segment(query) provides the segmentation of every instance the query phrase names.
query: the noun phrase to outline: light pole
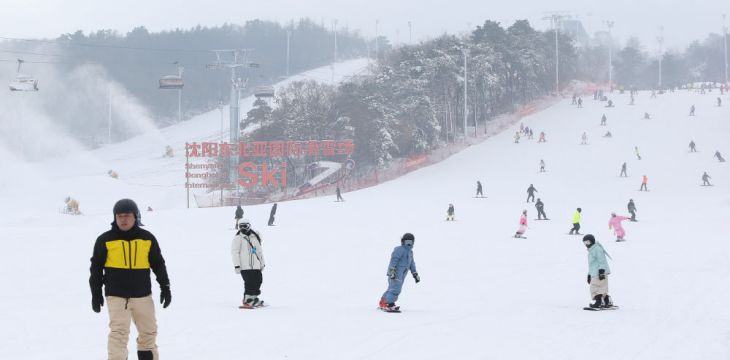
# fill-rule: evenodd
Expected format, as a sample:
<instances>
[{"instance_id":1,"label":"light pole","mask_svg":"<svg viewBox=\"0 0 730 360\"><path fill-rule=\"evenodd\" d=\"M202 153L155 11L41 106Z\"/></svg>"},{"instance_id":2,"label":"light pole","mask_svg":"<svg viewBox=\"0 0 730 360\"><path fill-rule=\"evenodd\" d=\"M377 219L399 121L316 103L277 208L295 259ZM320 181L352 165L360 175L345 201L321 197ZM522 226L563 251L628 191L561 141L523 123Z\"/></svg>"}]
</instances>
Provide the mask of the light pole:
<instances>
[{"instance_id":1,"label":"light pole","mask_svg":"<svg viewBox=\"0 0 730 360\"><path fill-rule=\"evenodd\" d=\"M609 90L611 93L613 89L612 82L612 43L613 45L612 38L612 28L614 24L614 21L606 21L606 24L608 28L609 38L608 48L609 60L609 68L608 66L609 74Z\"/></svg>"},{"instance_id":2,"label":"light pole","mask_svg":"<svg viewBox=\"0 0 730 360\"><path fill-rule=\"evenodd\" d=\"M334 50L332 66L332 82L334 85L335 77L335 64L337 60L337 19L334 19L333 22L334 45Z\"/></svg>"},{"instance_id":3,"label":"light pole","mask_svg":"<svg viewBox=\"0 0 730 360\"><path fill-rule=\"evenodd\" d=\"M111 85L109 85L109 89L108 93L109 97L108 121L108 144L111 144L111 137L112 117L112 92Z\"/></svg>"},{"instance_id":4,"label":"light pole","mask_svg":"<svg viewBox=\"0 0 730 360\"><path fill-rule=\"evenodd\" d=\"M290 42L291 30L287 30L286 36L287 35L286 41L287 45L286 50L286 76L288 79L290 72Z\"/></svg>"},{"instance_id":5,"label":"light pole","mask_svg":"<svg viewBox=\"0 0 730 360\"><path fill-rule=\"evenodd\" d=\"M467 99L467 64L468 48L465 46L462 50L464 58L464 131L464 137L465 143L467 138L467 118L468 114Z\"/></svg>"},{"instance_id":6,"label":"light pole","mask_svg":"<svg viewBox=\"0 0 730 360\"><path fill-rule=\"evenodd\" d=\"M375 24L375 56L376 62L378 59L379 48L378 39L378 31L379 19L376 19Z\"/></svg>"},{"instance_id":7,"label":"light pole","mask_svg":"<svg viewBox=\"0 0 730 360\"><path fill-rule=\"evenodd\" d=\"M412 22L410 21L408 21L409 35L409 44L412 44Z\"/></svg>"},{"instance_id":8,"label":"light pole","mask_svg":"<svg viewBox=\"0 0 730 360\"><path fill-rule=\"evenodd\" d=\"M555 50L556 54L555 61L555 87L556 95L559 94L559 45L558 41L559 23L562 17L557 14L553 14L551 18L554 26L555 34Z\"/></svg>"},{"instance_id":9,"label":"light pole","mask_svg":"<svg viewBox=\"0 0 730 360\"><path fill-rule=\"evenodd\" d=\"M727 74L727 25L725 25L725 19L726 15L722 13L722 44L724 45L725 49L725 86L730 83L728 83Z\"/></svg>"},{"instance_id":10,"label":"light pole","mask_svg":"<svg viewBox=\"0 0 730 360\"><path fill-rule=\"evenodd\" d=\"M663 33L663 26L661 26L660 29L660 34L657 38L657 40L659 44L659 59L658 66L659 70L658 79L658 90L661 90L662 84L662 71L663 49L663 44L664 40Z\"/></svg>"}]
</instances>

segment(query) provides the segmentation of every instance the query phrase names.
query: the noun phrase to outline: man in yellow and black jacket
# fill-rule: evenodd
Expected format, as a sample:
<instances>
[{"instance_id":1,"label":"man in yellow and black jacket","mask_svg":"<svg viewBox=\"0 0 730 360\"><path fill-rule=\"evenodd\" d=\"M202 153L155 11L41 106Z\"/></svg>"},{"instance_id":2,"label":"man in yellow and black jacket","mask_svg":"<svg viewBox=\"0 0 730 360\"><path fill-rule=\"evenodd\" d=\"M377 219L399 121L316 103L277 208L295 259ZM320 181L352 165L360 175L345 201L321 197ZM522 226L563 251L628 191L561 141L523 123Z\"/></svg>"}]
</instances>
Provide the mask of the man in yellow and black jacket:
<instances>
[{"instance_id":1,"label":"man in yellow and black jacket","mask_svg":"<svg viewBox=\"0 0 730 360\"><path fill-rule=\"evenodd\" d=\"M108 360L127 360L127 345L131 320L135 322L139 335L137 339L138 360L158 360L158 355L156 343L157 327L151 288L150 269L154 272L160 287L160 302L164 308L168 307L171 301L170 284L163 256L156 238L148 231L141 228L141 215L135 202L129 199L121 199L115 205L113 211L115 219L110 230L99 236L95 243L91 262L89 282L92 294L92 310L98 313L103 305L102 286L104 287L109 315Z\"/></svg>"}]
</instances>

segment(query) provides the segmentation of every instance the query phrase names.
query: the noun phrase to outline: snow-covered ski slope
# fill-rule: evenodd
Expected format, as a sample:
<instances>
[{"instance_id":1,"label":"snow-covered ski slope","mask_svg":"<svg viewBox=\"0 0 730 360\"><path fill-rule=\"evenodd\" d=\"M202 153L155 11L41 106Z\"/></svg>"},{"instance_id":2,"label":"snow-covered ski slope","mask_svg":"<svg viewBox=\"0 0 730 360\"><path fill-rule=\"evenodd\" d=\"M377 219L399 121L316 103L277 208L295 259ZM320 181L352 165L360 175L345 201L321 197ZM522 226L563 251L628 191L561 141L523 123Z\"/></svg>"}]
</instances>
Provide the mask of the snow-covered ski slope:
<instances>
[{"instance_id":1,"label":"snow-covered ski slope","mask_svg":"<svg viewBox=\"0 0 730 360\"><path fill-rule=\"evenodd\" d=\"M704 95L683 91L652 98L641 92L631 107L628 95L610 94L616 108L586 98L582 110L570 105L569 99L523 120L535 130L535 140L513 143L515 127L442 162L372 188L343 194L346 202L334 202L334 196L280 203L274 228L265 226L270 205L245 207L245 215L262 234L267 263L261 297L271 306L250 312L237 309L244 289L241 278L233 272L230 256L234 208L185 209L180 200L143 214L144 224L159 238L172 283L173 304L167 309L157 308L160 352L164 359L505 359L726 359L730 357L730 241L730 169L712 158L715 149L730 155L730 107L715 107L716 92ZM100 163L84 168L85 156L62 175L36 170L57 194L50 198L31 192L17 194L38 210L33 214L15 213L7 200L2 211L3 249L0 253L0 321L0 359L105 359L108 315L92 313L87 278L92 245L97 235L108 229L114 200L131 195L144 208L153 199L182 199L182 187L150 186L141 175L133 185L120 164L120 181L106 178L104 160L146 169L159 168L162 143L132 141L92 155ZM567 236L574 208L583 208L582 233L593 233L612 256L609 290L620 310L607 312L582 311L589 301L586 252L580 236ZM386 268L391 250L405 231L415 233L415 258L422 281L417 285L409 277L399 300L403 314L388 314L376 310L377 301L386 287ZM607 224L612 211L625 215L629 198L636 201L638 223L624 222L627 241L617 244ZM65 191L79 199L86 216L67 216L56 213ZM526 188L533 183L551 221L537 221L533 203L526 204ZM529 211L528 239L512 239L522 208ZM447 204L455 204L457 221L445 222ZM703 170L712 176L713 187L700 187ZM482 181L486 198L474 198L477 179ZM643 174L649 176L649 192L638 192ZM619 178L620 165L627 161L629 178ZM688 153L689 140L696 141L699 153ZM547 143L536 143L538 132L546 131ZM208 135L189 131L180 140ZM580 145L582 131L587 131L589 145ZM607 114L608 127L599 126L601 114ZM540 158L545 160L547 173L539 173ZM697 106L696 117L687 116L691 104ZM633 146L638 146L643 160L636 160ZM130 351L134 351L135 329L131 332ZM608 129L614 134L612 139L601 138ZM652 114L652 120L641 119L644 112ZM175 177L183 178L181 164ZM160 294L153 284L153 297Z\"/></svg>"}]
</instances>

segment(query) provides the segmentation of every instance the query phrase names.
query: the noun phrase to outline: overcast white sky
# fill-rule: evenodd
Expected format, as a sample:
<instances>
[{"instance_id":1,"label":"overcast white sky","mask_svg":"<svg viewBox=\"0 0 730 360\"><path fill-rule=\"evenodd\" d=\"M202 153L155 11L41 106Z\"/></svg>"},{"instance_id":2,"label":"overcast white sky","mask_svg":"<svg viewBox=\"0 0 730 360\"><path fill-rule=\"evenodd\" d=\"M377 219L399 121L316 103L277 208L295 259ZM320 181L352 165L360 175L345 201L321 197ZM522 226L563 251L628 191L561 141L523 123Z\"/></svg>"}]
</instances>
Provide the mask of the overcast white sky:
<instances>
[{"instance_id":1,"label":"overcast white sky","mask_svg":"<svg viewBox=\"0 0 730 360\"><path fill-rule=\"evenodd\" d=\"M188 28L198 24L213 26L227 22L241 24L248 20L257 18L282 22L307 17L330 26L335 18L339 25L358 29L366 36L374 36L376 19L379 19L379 33L388 37L394 42L398 39L402 42L408 42L408 21L412 22L413 41L419 40L445 32L453 33L466 31L488 19L510 24L516 19L526 18L538 29L548 28L549 22L541 19L550 11L560 11L579 17L590 32L604 29L603 20L615 20L614 33L618 40L624 41L631 35L639 36L647 50L655 50L660 26L664 26L665 43L669 47L683 47L692 40L704 39L708 32L722 33L722 13L730 13L730 0L548 0L509 0L505 1L483 0L380 0L358 1L336 0L210 0L206 1L192 0L0 0L0 37L37 38L53 38L61 34L82 30L86 32L102 29L114 29L124 33L137 26L143 25L152 31L178 28Z\"/></svg>"}]
</instances>

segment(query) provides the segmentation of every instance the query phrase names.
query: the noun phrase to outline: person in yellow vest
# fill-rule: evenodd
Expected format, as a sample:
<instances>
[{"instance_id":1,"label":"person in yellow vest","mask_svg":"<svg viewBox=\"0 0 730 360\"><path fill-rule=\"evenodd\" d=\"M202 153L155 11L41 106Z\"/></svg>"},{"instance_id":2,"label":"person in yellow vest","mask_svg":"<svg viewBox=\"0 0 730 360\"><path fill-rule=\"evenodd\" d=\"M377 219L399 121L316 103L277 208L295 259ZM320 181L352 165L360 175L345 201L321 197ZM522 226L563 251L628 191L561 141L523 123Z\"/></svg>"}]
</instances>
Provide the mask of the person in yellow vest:
<instances>
[{"instance_id":1,"label":"person in yellow vest","mask_svg":"<svg viewBox=\"0 0 730 360\"><path fill-rule=\"evenodd\" d=\"M121 199L113 207L114 220L110 230L100 235L95 242L91 259L90 275L89 282L92 295L92 310L98 314L105 302L101 292L103 287L106 297L106 303L109 313L108 360L128 360L128 351L127 346L131 322L135 324L138 334L137 341L137 355L139 360L159 360L156 342L157 330L154 302L152 298L150 270L154 272L160 287L160 302L165 309L171 304L170 282L158 241L149 231L141 228L141 215L135 201L128 199Z\"/></svg>"},{"instance_id":2,"label":"person in yellow vest","mask_svg":"<svg viewBox=\"0 0 730 360\"><path fill-rule=\"evenodd\" d=\"M572 222L573 226L569 233L570 234L580 235L579 230L580 230L580 226L581 214L582 210L581 208L577 208L575 213L574 214Z\"/></svg>"}]
</instances>

